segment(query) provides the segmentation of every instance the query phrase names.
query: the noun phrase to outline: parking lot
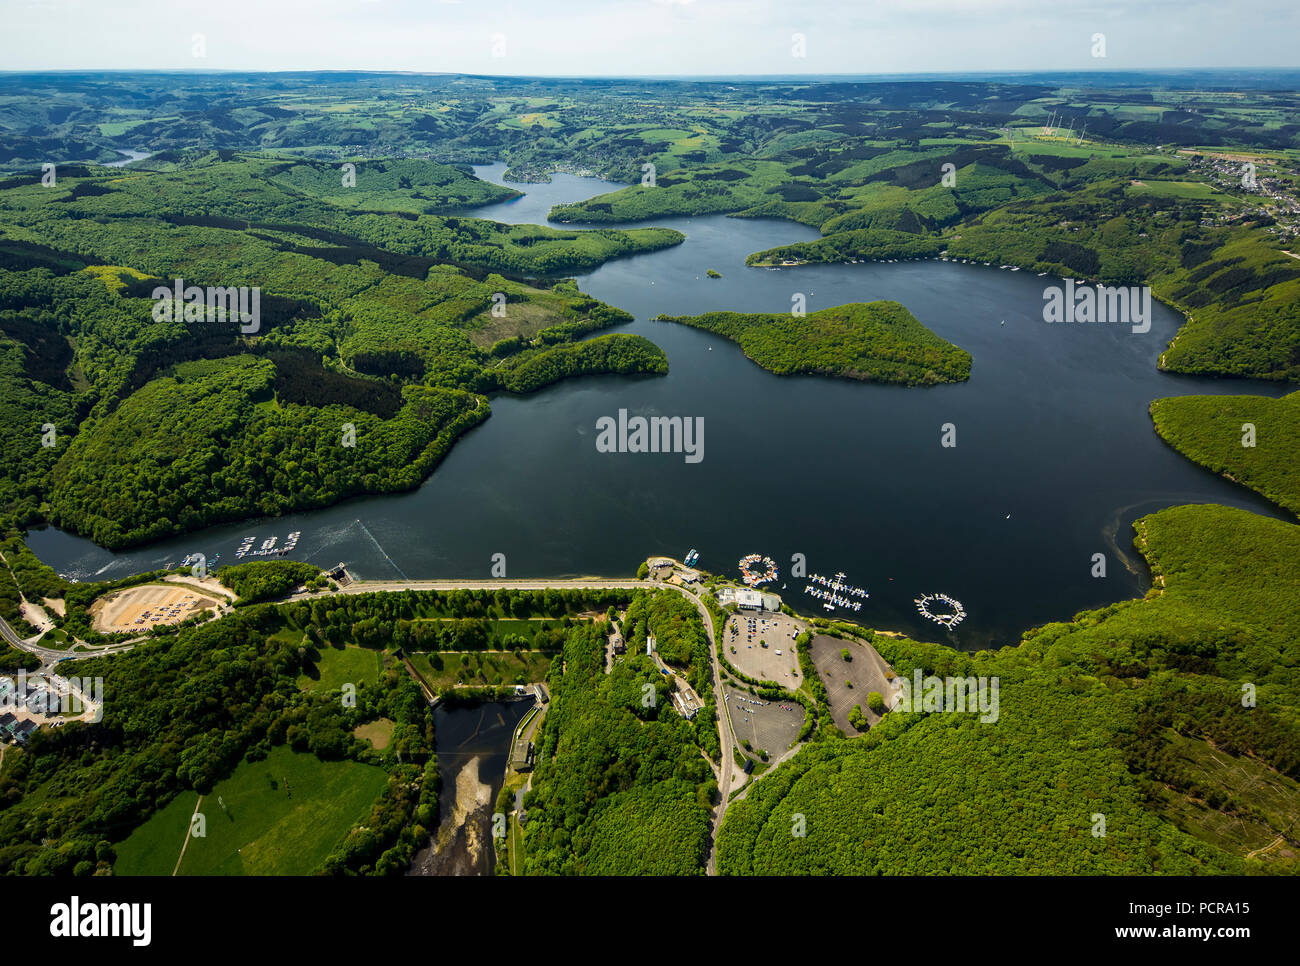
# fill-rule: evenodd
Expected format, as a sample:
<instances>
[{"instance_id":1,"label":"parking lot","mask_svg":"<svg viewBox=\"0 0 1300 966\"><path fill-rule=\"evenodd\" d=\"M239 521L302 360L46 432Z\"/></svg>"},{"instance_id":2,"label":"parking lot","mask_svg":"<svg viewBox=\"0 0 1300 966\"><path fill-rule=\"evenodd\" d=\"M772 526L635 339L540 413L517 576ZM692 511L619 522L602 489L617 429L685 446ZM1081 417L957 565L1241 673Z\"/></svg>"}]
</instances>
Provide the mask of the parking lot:
<instances>
[{"instance_id":1,"label":"parking lot","mask_svg":"<svg viewBox=\"0 0 1300 966\"><path fill-rule=\"evenodd\" d=\"M864 643L819 634L811 643L810 651L816 668L826 687L834 723L849 737L860 733L849 724L848 716L852 707L857 704L873 727L881 718L867 707L867 695L872 691L879 692L888 708L893 694L887 674L891 669L874 648ZM841 651L848 648L851 660L845 662Z\"/></svg>"},{"instance_id":2,"label":"parking lot","mask_svg":"<svg viewBox=\"0 0 1300 966\"><path fill-rule=\"evenodd\" d=\"M766 701L746 692L724 685L727 707L737 741L744 747L743 742L747 740L754 751L765 750L774 758L786 751L795 740L803 724L805 713L801 705L788 701Z\"/></svg>"},{"instance_id":3,"label":"parking lot","mask_svg":"<svg viewBox=\"0 0 1300 966\"><path fill-rule=\"evenodd\" d=\"M144 584L108 594L96 600L89 608L93 629L103 633L144 632L155 625L179 624L198 610L217 610L219 602L186 584L170 583L166 584Z\"/></svg>"},{"instance_id":4,"label":"parking lot","mask_svg":"<svg viewBox=\"0 0 1300 966\"><path fill-rule=\"evenodd\" d=\"M798 689L803 680L795 648L795 637L805 629L804 624L785 615L772 612L746 611L731 616L723 632L724 652L729 662L748 677L777 683L792 690Z\"/></svg>"}]
</instances>

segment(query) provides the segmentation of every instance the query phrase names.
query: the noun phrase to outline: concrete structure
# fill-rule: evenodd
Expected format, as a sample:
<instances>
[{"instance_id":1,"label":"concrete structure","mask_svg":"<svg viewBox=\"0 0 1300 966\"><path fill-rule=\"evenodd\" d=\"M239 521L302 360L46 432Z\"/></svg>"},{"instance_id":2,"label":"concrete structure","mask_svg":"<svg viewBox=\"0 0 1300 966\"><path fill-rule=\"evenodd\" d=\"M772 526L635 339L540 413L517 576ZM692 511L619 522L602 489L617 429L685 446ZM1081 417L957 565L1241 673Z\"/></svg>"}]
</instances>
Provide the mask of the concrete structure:
<instances>
[{"instance_id":1,"label":"concrete structure","mask_svg":"<svg viewBox=\"0 0 1300 966\"><path fill-rule=\"evenodd\" d=\"M673 674L672 678L675 689L671 696L674 705L682 716L688 720L693 719L702 707L703 703L697 694L683 678Z\"/></svg>"},{"instance_id":2,"label":"concrete structure","mask_svg":"<svg viewBox=\"0 0 1300 966\"><path fill-rule=\"evenodd\" d=\"M763 608L763 594L757 591L751 590L736 590L734 597L735 601L740 609L745 610L758 610Z\"/></svg>"},{"instance_id":3,"label":"concrete structure","mask_svg":"<svg viewBox=\"0 0 1300 966\"><path fill-rule=\"evenodd\" d=\"M535 748L532 741L521 737L513 743L510 759L510 767L516 771L523 772L532 770L535 762Z\"/></svg>"}]
</instances>

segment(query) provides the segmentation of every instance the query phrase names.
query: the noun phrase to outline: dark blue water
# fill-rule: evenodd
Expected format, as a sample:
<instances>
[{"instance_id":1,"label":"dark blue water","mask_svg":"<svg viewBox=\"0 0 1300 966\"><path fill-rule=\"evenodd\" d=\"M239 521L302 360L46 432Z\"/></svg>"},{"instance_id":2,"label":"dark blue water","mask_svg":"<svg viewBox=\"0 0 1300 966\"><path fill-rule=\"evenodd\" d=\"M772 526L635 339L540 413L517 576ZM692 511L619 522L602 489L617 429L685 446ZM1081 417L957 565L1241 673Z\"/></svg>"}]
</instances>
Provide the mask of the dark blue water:
<instances>
[{"instance_id":1,"label":"dark blue water","mask_svg":"<svg viewBox=\"0 0 1300 966\"><path fill-rule=\"evenodd\" d=\"M505 553L508 577L631 574L646 555L699 549L703 568L735 576L737 559L751 551L773 556L785 580L793 554L803 554L812 572L844 572L872 594L857 620L970 647L1015 642L1025 628L1144 592L1148 580L1131 547L1133 519L1168 505L1211 501L1278 515L1264 500L1184 460L1155 436L1146 407L1157 397L1194 393L1283 393L1286 387L1243 380L1202 380L1159 373L1154 362L1182 321L1177 314L1156 304L1150 333L1139 336L1120 326L1046 324L1040 320L1047 277L937 261L767 269L744 267L746 254L817 234L791 222L710 217L664 219L689 237L673 249L611 262L579 280L584 290L637 316L623 331L642 333L664 348L672 371L658 378L595 377L569 381L524 398L496 397L491 418L461 440L431 478L413 493L358 499L326 510L215 528L117 555L52 529L31 534L31 547L60 572L83 579L116 577L172 562L195 550L228 564L241 537L303 533L293 557L328 566L342 560L363 577L488 577L493 554ZM852 301L896 298L930 328L974 354L969 383L924 389L767 374L719 336L649 320L660 313L693 314L711 310L789 311L794 292L806 295L808 311ZM608 454L595 451L596 420L624 409L639 414L704 417L704 460L691 466L678 454ZM479 215L509 222L541 222L552 204L591 196L618 186L561 175L548 185L525 185L526 197L479 210ZM953 638L917 616L912 599L926 591L945 591L964 602L968 618ZM821 612L800 581L789 580L785 595L796 608ZM1092 554L1108 557L1107 578L1090 577ZM941 426L957 425L957 448L940 447ZM482 172L499 182L502 165Z\"/></svg>"}]
</instances>

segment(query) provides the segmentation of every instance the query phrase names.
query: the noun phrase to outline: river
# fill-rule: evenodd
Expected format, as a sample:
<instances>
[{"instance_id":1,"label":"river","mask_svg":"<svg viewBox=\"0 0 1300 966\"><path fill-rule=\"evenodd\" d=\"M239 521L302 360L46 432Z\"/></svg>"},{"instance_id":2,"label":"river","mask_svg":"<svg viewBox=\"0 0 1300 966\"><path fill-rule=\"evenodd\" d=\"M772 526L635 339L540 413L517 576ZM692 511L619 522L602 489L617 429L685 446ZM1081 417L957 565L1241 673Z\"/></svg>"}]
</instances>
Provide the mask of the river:
<instances>
[{"instance_id":1,"label":"river","mask_svg":"<svg viewBox=\"0 0 1300 966\"><path fill-rule=\"evenodd\" d=\"M430 479L409 494L359 498L319 511L217 527L117 554L51 528L33 532L28 541L41 558L69 577L109 579L178 561L191 551L230 564L241 538L303 533L292 557L327 566L342 561L363 578L489 576L494 554L504 554L509 578L631 574L646 555L700 550L700 567L731 576L748 551L770 555L782 571L776 588L798 609L821 611L789 571L797 553L812 573L843 573L871 593L855 620L971 648L1012 643L1029 627L1145 592L1149 579L1131 546L1131 523L1139 516L1177 503L1216 502L1281 516L1267 501L1190 463L1155 436L1146 407L1161 396L1197 393L1283 394L1289 387L1246 380L1208 380L1160 373L1154 362L1182 322L1178 313L1156 303L1148 334L1113 325L1050 325L1042 322L1043 287L1059 280L989 267L936 261L762 269L744 266L746 254L818 234L791 222L709 216L660 220L688 235L681 246L611 262L580 278L582 290L636 315L621 331L644 334L666 350L672 371L664 378L591 377L566 381L526 397L496 396L491 418L459 441ZM695 314L712 310L789 311L796 292L806 296L808 311L853 301L896 298L934 331L973 353L969 383L909 389L816 377L776 377L753 364L728 340L685 327L649 321L658 313ZM704 417L704 460L688 465L681 454L597 453L595 422L622 409L632 414ZM552 204L586 198L619 186L558 174L550 184L519 185L525 197L479 209L476 215L514 223L542 223ZM921 619L912 600L925 592L946 592L964 603L968 618L952 635ZM943 424L956 425L956 448L940 446ZM1095 553L1107 556L1107 577L1091 576ZM478 168L481 176L500 183L504 165Z\"/></svg>"}]
</instances>

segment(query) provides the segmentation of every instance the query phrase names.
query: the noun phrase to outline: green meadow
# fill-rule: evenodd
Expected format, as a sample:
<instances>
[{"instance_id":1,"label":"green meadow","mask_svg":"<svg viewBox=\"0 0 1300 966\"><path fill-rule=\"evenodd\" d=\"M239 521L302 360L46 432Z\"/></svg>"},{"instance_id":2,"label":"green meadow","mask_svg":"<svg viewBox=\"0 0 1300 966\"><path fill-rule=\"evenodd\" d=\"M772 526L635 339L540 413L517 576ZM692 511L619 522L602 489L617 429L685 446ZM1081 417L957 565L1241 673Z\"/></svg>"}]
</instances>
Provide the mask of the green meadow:
<instances>
[{"instance_id":1,"label":"green meadow","mask_svg":"<svg viewBox=\"0 0 1300 966\"><path fill-rule=\"evenodd\" d=\"M113 871L125 875L171 875L183 845L185 849L180 875L310 875L344 838L355 822L364 818L388 780L382 769L350 761L324 762L310 754L296 752L279 745L264 761L242 763L230 777L220 782L202 800L199 811L206 819L206 836L185 839L198 795L189 791L177 797L117 847L118 858Z\"/></svg>"},{"instance_id":2,"label":"green meadow","mask_svg":"<svg viewBox=\"0 0 1300 966\"><path fill-rule=\"evenodd\" d=\"M329 693L339 689L345 684L359 685L363 683L373 685L378 682L383 660L382 652L349 645L342 648L322 647L320 659L316 663L314 676L310 673L300 676L299 683L305 689Z\"/></svg>"}]
</instances>

